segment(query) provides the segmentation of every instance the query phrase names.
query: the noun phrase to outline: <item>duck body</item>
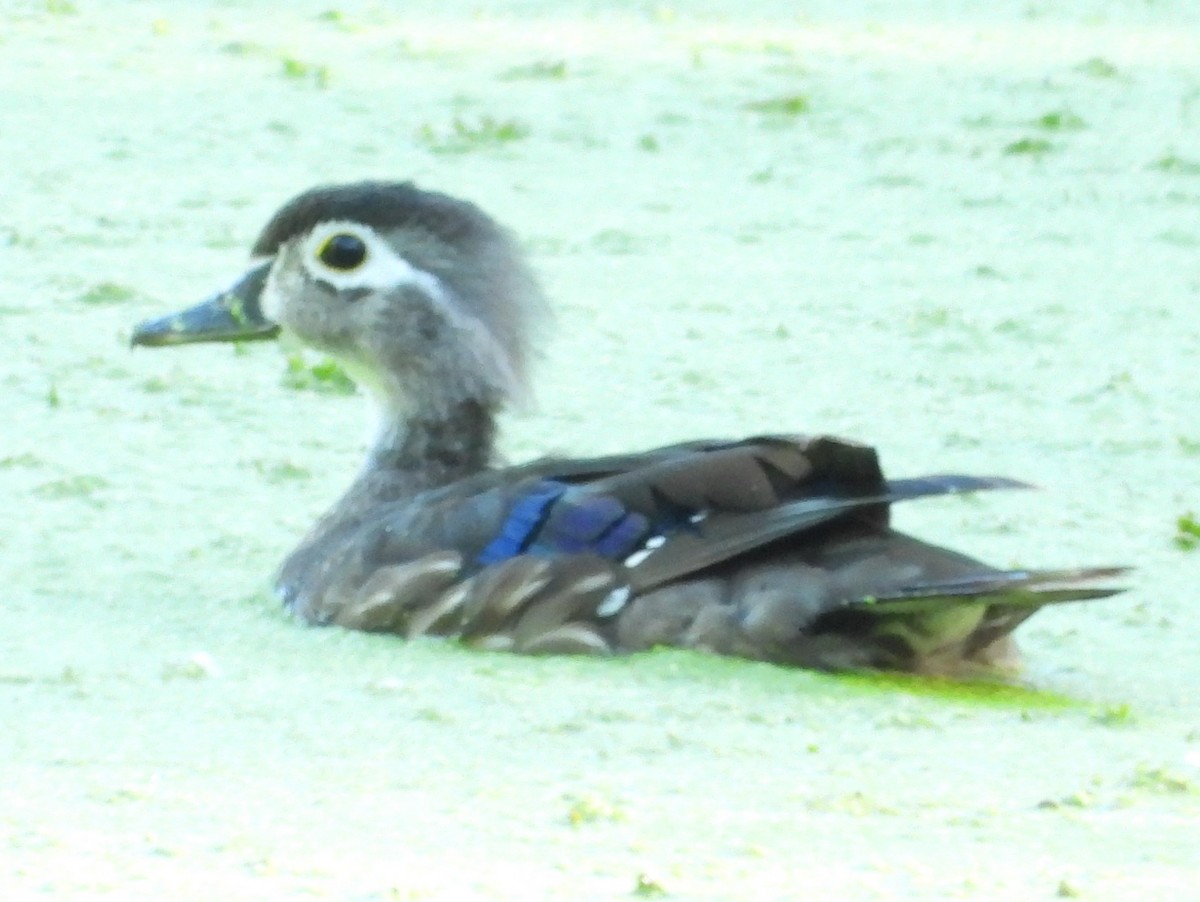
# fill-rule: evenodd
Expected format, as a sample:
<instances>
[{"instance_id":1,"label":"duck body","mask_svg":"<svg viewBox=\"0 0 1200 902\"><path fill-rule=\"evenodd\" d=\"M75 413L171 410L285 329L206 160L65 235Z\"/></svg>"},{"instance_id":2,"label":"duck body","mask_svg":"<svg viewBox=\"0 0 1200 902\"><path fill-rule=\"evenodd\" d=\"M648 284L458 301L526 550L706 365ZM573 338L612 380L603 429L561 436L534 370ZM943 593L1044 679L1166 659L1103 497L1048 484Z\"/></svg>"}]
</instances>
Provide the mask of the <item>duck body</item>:
<instances>
[{"instance_id":1,"label":"duck body","mask_svg":"<svg viewBox=\"0 0 1200 902\"><path fill-rule=\"evenodd\" d=\"M691 442L637 453L585 459L546 459L508 468L494 467L495 414L525 390L525 366L545 303L511 236L474 205L404 183L369 182L307 191L282 208L259 236L251 267L233 286L188 310L138 325L132 341L148 346L275 337L282 329L340 360L374 398L376 439L358 479L280 566L275 587L285 606L305 622L408 635L445 635L488 648L531 653L619 653L669 645L820 669L875 668L968 675L1013 665L1012 630L1044 604L1104 597L1120 590L1102 583L1124 569L1111 567L1046 571L1000 570L890 529L890 504L936 495L1027 486L1003 478L944 475L888 481L870 447L828 437L772 436Z\"/></svg>"}]
</instances>

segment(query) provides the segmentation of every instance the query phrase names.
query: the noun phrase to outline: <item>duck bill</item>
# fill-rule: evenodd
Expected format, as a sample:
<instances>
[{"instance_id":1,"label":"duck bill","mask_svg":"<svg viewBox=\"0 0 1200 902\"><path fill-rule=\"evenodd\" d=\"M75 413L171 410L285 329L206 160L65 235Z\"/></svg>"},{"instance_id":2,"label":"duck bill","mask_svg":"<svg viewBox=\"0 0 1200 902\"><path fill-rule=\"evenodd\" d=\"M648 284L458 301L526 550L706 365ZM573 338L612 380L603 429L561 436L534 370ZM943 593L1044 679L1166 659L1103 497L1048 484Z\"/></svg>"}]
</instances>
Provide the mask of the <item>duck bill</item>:
<instances>
[{"instance_id":1,"label":"duck bill","mask_svg":"<svg viewBox=\"0 0 1200 902\"><path fill-rule=\"evenodd\" d=\"M153 347L205 342L229 342L273 339L279 334L279 327L264 316L261 307L261 296L271 265L270 260L252 268L230 287L187 309L165 316L143 321L135 327L131 339L131 345Z\"/></svg>"}]
</instances>

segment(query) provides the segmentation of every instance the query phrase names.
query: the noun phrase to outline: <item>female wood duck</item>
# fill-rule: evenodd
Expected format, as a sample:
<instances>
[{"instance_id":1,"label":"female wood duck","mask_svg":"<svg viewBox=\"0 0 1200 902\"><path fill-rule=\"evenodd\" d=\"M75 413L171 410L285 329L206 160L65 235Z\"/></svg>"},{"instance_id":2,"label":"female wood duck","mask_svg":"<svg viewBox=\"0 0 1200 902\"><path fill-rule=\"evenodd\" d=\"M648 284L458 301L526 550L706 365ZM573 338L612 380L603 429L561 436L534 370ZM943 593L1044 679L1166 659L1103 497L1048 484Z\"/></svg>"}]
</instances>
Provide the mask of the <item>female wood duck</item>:
<instances>
[{"instance_id":1,"label":"female wood duck","mask_svg":"<svg viewBox=\"0 0 1200 902\"><path fill-rule=\"evenodd\" d=\"M1023 485L1010 479L949 476L885 481L873 449L831 437L765 436L729 441L699 441L632 454L584 459L547 459L503 469L493 467L496 413L523 392L533 333L544 314L544 300L511 235L471 203L402 183L368 182L311 189L287 203L268 223L254 245L252 265L230 288L187 310L138 325L132 344L148 346L271 338L284 331L339 360L374 399L379 427L364 467L342 499L323 516L278 570L276 589L286 607L308 623L414 635L452 635L479 646L528 653L616 653L670 645L812 668L883 668L964 675L1011 665L1011 631L1044 604L1105 597L1121 590L1094 583L1123 572L1114 567L1047 571L999 570L889 529L889 505L906 499Z\"/></svg>"}]
</instances>

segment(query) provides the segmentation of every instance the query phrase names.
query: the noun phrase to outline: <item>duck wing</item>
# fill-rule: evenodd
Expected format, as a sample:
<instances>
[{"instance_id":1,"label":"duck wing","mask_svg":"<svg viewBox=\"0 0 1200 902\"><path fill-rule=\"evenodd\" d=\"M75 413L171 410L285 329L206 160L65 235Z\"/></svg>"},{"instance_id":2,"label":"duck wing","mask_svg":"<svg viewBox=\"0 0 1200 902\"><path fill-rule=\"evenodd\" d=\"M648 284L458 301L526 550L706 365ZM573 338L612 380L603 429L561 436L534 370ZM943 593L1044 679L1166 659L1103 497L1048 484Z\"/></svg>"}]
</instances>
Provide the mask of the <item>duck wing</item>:
<instances>
[{"instance_id":1,"label":"duck wing","mask_svg":"<svg viewBox=\"0 0 1200 902\"><path fill-rule=\"evenodd\" d=\"M547 460L479 476L376 509L319 556L319 567L307 571L291 606L306 620L409 635L456 635L481 646L532 653L608 653L671 645L817 668L874 667L946 672L1007 663L1008 634L1045 604L1105 597L1121 590L1100 582L1123 574L1124 568L1085 568L1051 571L997 570L961 554L897 533L887 525L890 504L925 497L1029 486L1008 478L947 475L885 481L872 448L825 437L763 436L736 442L693 442L637 454L578 460Z\"/></svg>"}]
</instances>

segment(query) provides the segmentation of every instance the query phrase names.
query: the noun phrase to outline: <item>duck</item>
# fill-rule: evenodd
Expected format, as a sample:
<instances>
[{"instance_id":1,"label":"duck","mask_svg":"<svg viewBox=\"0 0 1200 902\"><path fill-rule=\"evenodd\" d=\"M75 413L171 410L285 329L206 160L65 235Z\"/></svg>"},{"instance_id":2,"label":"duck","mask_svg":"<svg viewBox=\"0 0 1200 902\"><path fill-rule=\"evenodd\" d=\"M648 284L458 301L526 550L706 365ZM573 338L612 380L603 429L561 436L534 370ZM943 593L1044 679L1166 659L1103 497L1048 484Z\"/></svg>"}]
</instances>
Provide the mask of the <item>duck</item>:
<instances>
[{"instance_id":1,"label":"duck","mask_svg":"<svg viewBox=\"0 0 1200 902\"><path fill-rule=\"evenodd\" d=\"M897 531L889 523L891 505L927 497L1031 487L1006 477L945 474L886 479L873 447L831 435L777 434L702 440L591 458L547 457L513 465L501 465L496 450L498 416L529 395L529 368L550 307L514 234L470 201L405 182L367 181L309 188L273 214L253 244L249 265L230 285L191 307L138 323L130 341L137 347L268 340L284 335L337 361L371 400L374 436L358 475L277 569L274 591L285 608L302 622L406 637L451 637L477 648L531 654L625 655L666 646L826 671L879 670L966 677L1017 672L1014 630L1044 605L1108 598L1126 588L1112 582L1129 568L1003 569Z\"/></svg>"}]
</instances>

